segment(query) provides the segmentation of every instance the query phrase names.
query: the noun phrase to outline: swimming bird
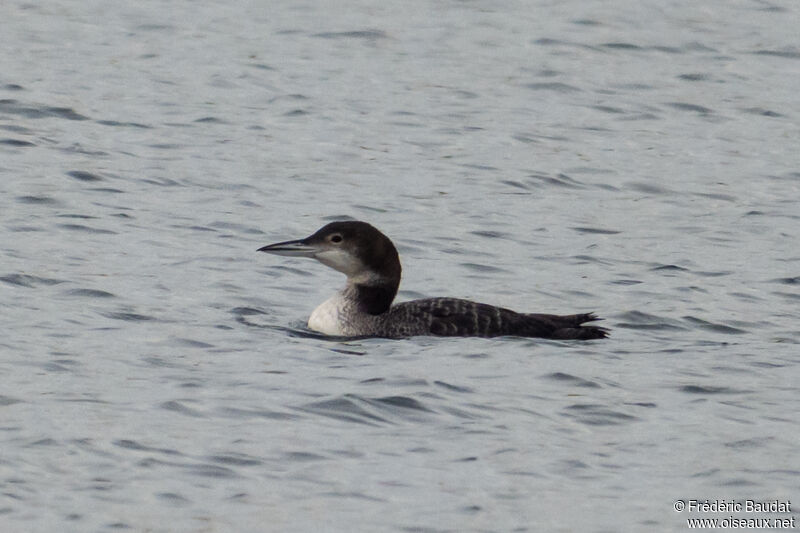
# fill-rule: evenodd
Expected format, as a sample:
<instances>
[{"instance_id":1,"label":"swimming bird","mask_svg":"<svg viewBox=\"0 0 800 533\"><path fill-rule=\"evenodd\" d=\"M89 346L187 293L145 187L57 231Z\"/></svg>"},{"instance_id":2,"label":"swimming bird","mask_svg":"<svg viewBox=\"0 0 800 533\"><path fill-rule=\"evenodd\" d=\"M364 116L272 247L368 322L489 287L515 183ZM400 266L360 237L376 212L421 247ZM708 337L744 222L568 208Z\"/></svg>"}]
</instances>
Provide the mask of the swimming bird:
<instances>
[{"instance_id":1,"label":"swimming bird","mask_svg":"<svg viewBox=\"0 0 800 533\"><path fill-rule=\"evenodd\" d=\"M358 221L340 221L329 223L305 239L284 241L261 247L257 251L286 256L312 258L346 275L347 279L345 288L313 310L308 322L309 329L331 336L401 338L421 335L494 337L501 336L517 336L556 339L599 339L607 337L608 329L582 324L600 319L592 313L565 315L520 313L504 308L457 298L426 298L392 305L401 280L401 266L397 250L390 239L369 223Z\"/></svg>"}]
</instances>

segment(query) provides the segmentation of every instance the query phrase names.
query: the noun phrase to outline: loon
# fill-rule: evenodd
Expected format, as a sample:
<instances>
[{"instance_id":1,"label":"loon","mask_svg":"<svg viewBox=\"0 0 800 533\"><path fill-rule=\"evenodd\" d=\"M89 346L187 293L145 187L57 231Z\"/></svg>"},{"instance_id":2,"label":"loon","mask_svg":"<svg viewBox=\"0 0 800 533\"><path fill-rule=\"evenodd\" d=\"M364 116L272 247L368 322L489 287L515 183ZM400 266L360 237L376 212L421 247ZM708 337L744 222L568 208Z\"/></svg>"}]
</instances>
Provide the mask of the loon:
<instances>
[{"instance_id":1,"label":"loon","mask_svg":"<svg viewBox=\"0 0 800 533\"><path fill-rule=\"evenodd\" d=\"M501 336L516 336L555 339L599 339L607 337L609 331L601 327L581 325L599 319L592 313L570 315L526 314L495 306L454 298L427 298L392 305L401 280L401 265L397 251L391 240L369 223L358 221L331 222L304 239L280 242L261 247L257 251L286 256L312 258L348 276L345 288L317 307L308 320L309 329L331 336L400 338L422 335L494 337Z\"/></svg>"}]
</instances>

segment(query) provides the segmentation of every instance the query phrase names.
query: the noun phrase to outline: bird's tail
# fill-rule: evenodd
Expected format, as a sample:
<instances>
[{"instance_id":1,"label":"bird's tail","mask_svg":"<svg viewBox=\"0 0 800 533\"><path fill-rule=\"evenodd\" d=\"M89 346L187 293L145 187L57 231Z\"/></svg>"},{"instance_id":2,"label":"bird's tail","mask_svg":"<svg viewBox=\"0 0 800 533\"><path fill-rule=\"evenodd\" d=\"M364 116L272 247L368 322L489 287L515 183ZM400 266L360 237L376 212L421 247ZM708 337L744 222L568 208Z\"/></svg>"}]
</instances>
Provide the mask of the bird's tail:
<instances>
[{"instance_id":1,"label":"bird's tail","mask_svg":"<svg viewBox=\"0 0 800 533\"><path fill-rule=\"evenodd\" d=\"M550 323L552 328L548 335L542 335L549 338L566 340L567 339L586 340L607 338L609 334L609 330L605 328L591 325L587 326L582 324L589 322L603 320L592 313L584 313L572 315L539 315L537 314L527 315Z\"/></svg>"}]
</instances>

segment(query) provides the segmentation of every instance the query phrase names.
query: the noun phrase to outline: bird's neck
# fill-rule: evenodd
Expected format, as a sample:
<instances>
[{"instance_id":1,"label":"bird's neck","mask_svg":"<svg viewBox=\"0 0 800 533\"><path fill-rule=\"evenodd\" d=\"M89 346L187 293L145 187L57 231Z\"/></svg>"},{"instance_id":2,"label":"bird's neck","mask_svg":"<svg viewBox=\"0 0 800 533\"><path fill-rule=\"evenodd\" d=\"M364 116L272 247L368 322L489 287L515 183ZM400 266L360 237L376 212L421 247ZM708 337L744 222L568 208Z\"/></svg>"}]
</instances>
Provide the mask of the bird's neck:
<instances>
[{"instance_id":1,"label":"bird's neck","mask_svg":"<svg viewBox=\"0 0 800 533\"><path fill-rule=\"evenodd\" d=\"M372 315L377 315L386 312L390 307L396 295L399 285L399 280L394 280L382 278L373 278L368 280L349 278L346 286L343 292L344 297L353 302L356 307L359 311Z\"/></svg>"}]
</instances>

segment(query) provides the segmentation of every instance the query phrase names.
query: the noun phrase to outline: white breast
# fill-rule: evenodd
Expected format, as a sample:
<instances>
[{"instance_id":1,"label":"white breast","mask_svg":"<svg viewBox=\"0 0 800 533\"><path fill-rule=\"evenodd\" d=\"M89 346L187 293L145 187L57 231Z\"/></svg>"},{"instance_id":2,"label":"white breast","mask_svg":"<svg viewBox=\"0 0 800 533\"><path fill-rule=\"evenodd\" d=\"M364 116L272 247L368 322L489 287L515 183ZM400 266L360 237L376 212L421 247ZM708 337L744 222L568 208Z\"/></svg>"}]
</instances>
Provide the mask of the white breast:
<instances>
[{"instance_id":1,"label":"white breast","mask_svg":"<svg viewBox=\"0 0 800 533\"><path fill-rule=\"evenodd\" d=\"M313 330L317 331L326 335L343 336L345 335L343 320L346 302L341 294L336 294L318 306L312 313L308 321L308 327Z\"/></svg>"}]
</instances>

